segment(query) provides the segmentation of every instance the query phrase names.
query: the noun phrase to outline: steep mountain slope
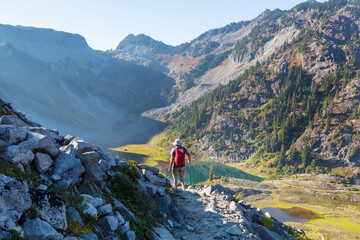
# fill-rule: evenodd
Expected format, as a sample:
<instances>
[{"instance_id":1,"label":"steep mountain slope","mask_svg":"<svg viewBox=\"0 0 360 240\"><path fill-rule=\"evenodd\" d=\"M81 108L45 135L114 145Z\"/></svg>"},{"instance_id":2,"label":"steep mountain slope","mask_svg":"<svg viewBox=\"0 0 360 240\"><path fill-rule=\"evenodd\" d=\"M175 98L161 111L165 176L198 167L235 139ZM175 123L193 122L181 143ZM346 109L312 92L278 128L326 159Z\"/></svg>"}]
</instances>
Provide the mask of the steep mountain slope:
<instances>
[{"instance_id":1,"label":"steep mountain slope","mask_svg":"<svg viewBox=\"0 0 360 240\"><path fill-rule=\"evenodd\" d=\"M173 48L172 52L168 53L159 53L150 49L148 54L133 52L134 46L139 49L144 48L145 44L138 40L143 36L132 37L132 44L128 44L126 49L122 43L122 49L113 51L114 57L127 59L132 58L136 59L141 58L146 59L147 65L156 64L167 68L170 76L177 80L177 84L170 94L169 99L173 104L164 108L147 111L144 115L155 119L189 104L201 96L213 90L221 84L225 84L239 76L244 70L254 65L258 61L266 60L269 56L281 47L286 42L290 42L299 34L299 30L295 26L294 21L286 19L286 21L280 21L281 16L285 14L283 11L279 10L270 11L266 10L258 17L251 21L235 23L230 24L222 28L208 31L192 41ZM139 64L144 64L140 60Z\"/></svg>"},{"instance_id":2,"label":"steep mountain slope","mask_svg":"<svg viewBox=\"0 0 360 240\"><path fill-rule=\"evenodd\" d=\"M248 160L243 166L254 171L266 173L289 173L319 171L329 171L339 166L360 167L360 157L358 132L359 128L359 56L358 46L359 42L359 29L360 4L356 1L344 1L339 0L323 3L309 2L301 4L281 15L272 25L277 25L285 21L300 32L291 42L285 44L265 61L256 64L234 81L217 89L177 112L169 116L170 125L167 131L167 138L181 137L186 138L188 143L215 161L239 163ZM247 49L242 56L253 54ZM354 176L350 170L349 177Z\"/></svg>"},{"instance_id":3,"label":"steep mountain slope","mask_svg":"<svg viewBox=\"0 0 360 240\"><path fill-rule=\"evenodd\" d=\"M108 138L110 142L115 138L121 139L117 133L123 129L127 130L126 126L139 116L141 112L156 107L167 105L167 94L174 83L172 79L158 72L145 67L132 64L123 60L115 59L105 53L91 49L87 44L84 38L78 35L55 31L48 29L41 29L0 25L0 82L1 86L0 93L2 97L11 102L21 111L25 111L32 120L55 127L65 133L72 132L99 142ZM129 138L131 133L127 132Z\"/></svg>"}]
</instances>

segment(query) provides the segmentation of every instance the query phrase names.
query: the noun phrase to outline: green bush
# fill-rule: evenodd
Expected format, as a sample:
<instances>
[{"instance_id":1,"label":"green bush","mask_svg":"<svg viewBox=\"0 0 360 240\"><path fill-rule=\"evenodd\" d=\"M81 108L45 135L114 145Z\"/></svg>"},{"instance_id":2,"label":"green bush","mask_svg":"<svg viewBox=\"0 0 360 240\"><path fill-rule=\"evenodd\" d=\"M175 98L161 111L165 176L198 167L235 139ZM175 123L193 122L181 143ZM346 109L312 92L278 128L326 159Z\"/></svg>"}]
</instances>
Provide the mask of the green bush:
<instances>
[{"instance_id":1,"label":"green bush","mask_svg":"<svg viewBox=\"0 0 360 240\"><path fill-rule=\"evenodd\" d=\"M92 227L96 225L98 221L98 216L95 217L90 214L86 213L82 215L82 219L84 224L89 227Z\"/></svg>"},{"instance_id":2,"label":"green bush","mask_svg":"<svg viewBox=\"0 0 360 240\"><path fill-rule=\"evenodd\" d=\"M350 159L352 159L356 156L360 149L360 145L358 144L354 146L350 151L350 156L349 154Z\"/></svg>"},{"instance_id":3,"label":"green bush","mask_svg":"<svg viewBox=\"0 0 360 240\"><path fill-rule=\"evenodd\" d=\"M226 182L230 181L229 180L229 177L221 177L221 181Z\"/></svg>"},{"instance_id":4,"label":"green bush","mask_svg":"<svg viewBox=\"0 0 360 240\"><path fill-rule=\"evenodd\" d=\"M23 180L28 182L29 187L33 187L34 182L38 179L38 176L37 175L33 173L29 173L25 171L23 173L19 167L4 160L0 158L0 173L5 175L11 177Z\"/></svg>"},{"instance_id":5,"label":"green bush","mask_svg":"<svg viewBox=\"0 0 360 240\"><path fill-rule=\"evenodd\" d=\"M4 153L6 151L6 147L1 145L0 146L0 154Z\"/></svg>"},{"instance_id":6,"label":"green bush","mask_svg":"<svg viewBox=\"0 0 360 240\"><path fill-rule=\"evenodd\" d=\"M262 225L269 229L270 230L272 230L274 227L274 220L273 220L270 218L264 215L261 216L261 221Z\"/></svg>"},{"instance_id":7,"label":"green bush","mask_svg":"<svg viewBox=\"0 0 360 240\"><path fill-rule=\"evenodd\" d=\"M9 236L5 238L2 238L2 240L26 240L25 238L21 237L21 236L17 231L13 230L14 231L11 231Z\"/></svg>"},{"instance_id":8,"label":"green bush","mask_svg":"<svg viewBox=\"0 0 360 240\"><path fill-rule=\"evenodd\" d=\"M108 187L115 198L121 202L136 216L137 220L135 221L129 217L123 216L126 220L131 222L131 226L135 226L135 229L132 229L136 234L137 239L152 239L152 229L155 225L158 219L152 214L155 209L155 201L150 197L144 194L140 189L138 183L134 178L134 170L129 169L122 170L122 174L117 174L112 180L108 182Z\"/></svg>"},{"instance_id":9,"label":"green bush","mask_svg":"<svg viewBox=\"0 0 360 240\"><path fill-rule=\"evenodd\" d=\"M236 194L234 202L235 201L237 203L244 198L244 196L242 192L240 192Z\"/></svg>"}]
</instances>

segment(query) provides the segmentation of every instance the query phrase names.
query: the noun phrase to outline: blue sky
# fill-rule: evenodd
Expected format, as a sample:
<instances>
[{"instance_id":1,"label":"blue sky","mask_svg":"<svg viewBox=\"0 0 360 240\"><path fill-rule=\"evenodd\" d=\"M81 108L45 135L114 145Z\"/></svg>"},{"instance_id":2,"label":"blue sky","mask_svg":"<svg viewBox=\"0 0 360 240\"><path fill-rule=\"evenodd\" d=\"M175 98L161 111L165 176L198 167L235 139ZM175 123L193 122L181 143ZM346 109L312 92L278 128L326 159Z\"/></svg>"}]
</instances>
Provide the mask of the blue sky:
<instances>
[{"instance_id":1,"label":"blue sky","mask_svg":"<svg viewBox=\"0 0 360 240\"><path fill-rule=\"evenodd\" d=\"M5 24L41 27L81 34L92 48L103 50L115 48L120 41L130 33L137 34L144 33L167 44L176 45L190 41L207 30L224 26L229 23L253 19L266 9L289 9L306 0L187 0L30 0L8 0L1 1L0 14L0 23Z\"/></svg>"}]
</instances>

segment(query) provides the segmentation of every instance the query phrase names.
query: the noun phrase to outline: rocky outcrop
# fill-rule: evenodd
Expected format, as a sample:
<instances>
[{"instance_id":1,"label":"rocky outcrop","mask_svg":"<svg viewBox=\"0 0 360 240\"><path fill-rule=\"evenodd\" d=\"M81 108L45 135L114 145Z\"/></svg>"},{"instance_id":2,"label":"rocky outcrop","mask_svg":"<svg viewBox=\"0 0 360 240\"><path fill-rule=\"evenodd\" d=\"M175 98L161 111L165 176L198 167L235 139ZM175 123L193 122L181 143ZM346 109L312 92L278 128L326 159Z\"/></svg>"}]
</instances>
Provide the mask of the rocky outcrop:
<instances>
[{"instance_id":1,"label":"rocky outcrop","mask_svg":"<svg viewBox=\"0 0 360 240\"><path fill-rule=\"evenodd\" d=\"M28 188L26 182L19 180L0 174L0 207L1 211L0 220L0 228L6 230L15 230L17 223L20 219L24 212L28 210L31 206L31 200Z\"/></svg>"},{"instance_id":2,"label":"rocky outcrop","mask_svg":"<svg viewBox=\"0 0 360 240\"><path fill-rule=\"evenodd\" d=\"M1 172L5 174L14 172L18 174L9 176L0 174L0 222L1 236L8 236L11 231L15 230L28 239L136 239L135 226L125 219L136 222L141 220L123 203L117 199L107 186L112 179L132 168L136 173L138 179L133 182L139 186L139 193L143 192L144 196L153 199L166 200L166 204L153 209L167 219L170 219L179 226L183 223L180 215L170 196L165 191L165 187L169 187L169 181L159 173L158 169L148 166L134 166L105 152L98 146L88 143L83 139L70 136L64 137L54 130L49 129L30 123L21 115L17 113L3 103L1 110L10 116L12 120L0 125L0 158ZM21 120L26 124L18 124ZM17 116L22 116L23 120Z\"/></svg>"},{"instance_id":3,"label":"rocky outcrop","mask_svg":"<svg viewBox=\"0 0 360 240\"><path fill-rule=\"evenodd\" d=\"M186 191L176 190L176 200L178 204L180 212L184 218L184 223L185 227L180 229L172 227L168 222L164 227L171 231L176 239L239 239L243 240L248 239L269 239L273 240L286 239L295 239L304 234L301 230L293 229L296 234L292 235L289 234L286 226L282 223L273 218L259 209L253 207L245 201L241 201L235 202L234 192L230 189L219 185L215 186L204 186L188 187ZM269 229L265 227L265 221L271 222L273 227ZM159 234L165 234L163 230L159 228Z\"/></svg>"}]
</instances>

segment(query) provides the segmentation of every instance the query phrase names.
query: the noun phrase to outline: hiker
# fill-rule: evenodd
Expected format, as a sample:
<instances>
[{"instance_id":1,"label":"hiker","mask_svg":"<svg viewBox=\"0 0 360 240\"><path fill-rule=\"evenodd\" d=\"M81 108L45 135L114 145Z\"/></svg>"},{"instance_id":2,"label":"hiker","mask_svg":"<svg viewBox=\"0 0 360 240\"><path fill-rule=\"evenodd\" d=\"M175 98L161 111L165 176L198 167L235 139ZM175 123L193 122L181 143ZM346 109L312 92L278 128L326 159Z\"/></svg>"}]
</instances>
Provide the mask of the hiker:
<instances>
[{"instance_id":1,"label":"hiker","mask_svg":"<svg viewBox=\"0 0 360 240\"><path fill-rule=\"evenodd\" d=\"M173 144L176 147L171 150L170 156L171 154L171 159L168 171L171 172L171 167L172 169L172 176L173 174L175 188L179 187L178 186L178 172L180 175L180 179L183 191L185 188L184 182L185 172L185 155L189 156L188 157L188 163L190 164L191 160L191 156L187 150L186 148L182 147L182 143L180 139L176 139Z\"/></svg>"}]
</instances>

